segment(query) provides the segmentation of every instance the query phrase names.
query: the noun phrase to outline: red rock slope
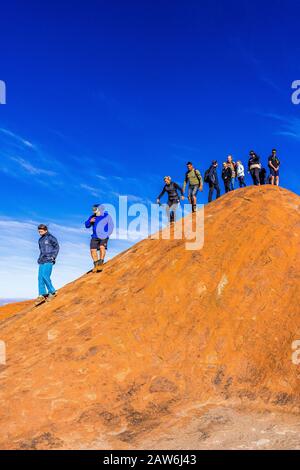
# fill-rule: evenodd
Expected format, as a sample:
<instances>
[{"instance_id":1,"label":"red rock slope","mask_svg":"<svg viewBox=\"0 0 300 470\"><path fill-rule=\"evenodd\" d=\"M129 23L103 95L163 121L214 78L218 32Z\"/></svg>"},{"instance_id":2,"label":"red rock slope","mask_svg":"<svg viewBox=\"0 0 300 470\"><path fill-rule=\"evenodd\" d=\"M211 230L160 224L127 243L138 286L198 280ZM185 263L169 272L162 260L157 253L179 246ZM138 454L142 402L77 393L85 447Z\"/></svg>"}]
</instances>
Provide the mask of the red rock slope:
<instances>
[{"instance_id":1,"label":"red rock slope","mask_svg":"<svg viewBox=\"0 0 300 470\"><path fill-rule=\"evenodd\" d=\"M275 408L300 413L300 367L292 363L292 342L300 338L299 258L300 254L300 200L298 196L281 188L267 187L251 187L228 194L205 208L205 245L201 251L187 251L183 240L145 240L109 262L102 274L86 275L63 288L51 303L29 312L5 319L5 306L0 312L0 339L6 342L8 364L0 366L0 448L68 448L133 446L136 435L153 433L160 422L168 420L174 409L202 402L238 403L260 408Z\"/></svg>"}]
</instances>

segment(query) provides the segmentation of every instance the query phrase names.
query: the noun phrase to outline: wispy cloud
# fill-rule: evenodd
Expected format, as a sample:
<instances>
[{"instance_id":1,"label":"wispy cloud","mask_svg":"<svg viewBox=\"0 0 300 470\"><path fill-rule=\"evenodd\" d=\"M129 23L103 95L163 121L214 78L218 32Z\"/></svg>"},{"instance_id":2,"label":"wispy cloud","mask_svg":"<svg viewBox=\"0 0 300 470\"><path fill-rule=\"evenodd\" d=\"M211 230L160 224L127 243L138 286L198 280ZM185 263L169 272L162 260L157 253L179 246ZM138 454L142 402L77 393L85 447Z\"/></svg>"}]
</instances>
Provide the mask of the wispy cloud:
<instances>
[{"instance_id":1,"label":"wispy cloud","mask_svg":"<svg viewBox=\"0 0 300 470\"><path fill-rule=\"evenodd\" d=\"M39 168L35 166L30 162L21 157L10 157L12 161L13 161L19 164L19 166L23 168L26 172L32 175L43 175L52 176L56 175L56 173L50 170Z\"/></svg>"},{"instance_id":2,"label":"wispy cloud","mask_svg":"<svg viewBox=\"0 0 300 470\"><path fill-rule=\"evenodd\" d=\"M8 175L13 178L20 180L28 181L28 177L30 177L33 184L47 185L49 177L57 176L59 165L54 159L47 159L37 146L27 139L6 128L0 128L0 141L1 157L0 171ZM58 185L60 180L56 177L54 186Z\"/></svg>"},{"instance_id":3,"label":"wispy cloud","mask_svg":"<svg viewBox=\"0 0 300 470\"><path fill-rule=\"evenodd\" d=\"M65 195L71 195L79 189L86 193L85 198L103 199L107 202L114 203L116 198L120 195L127 195L129 202L136 203L147 203L151 202L145 197L145 179L124 175L124 168L113 159L100 158L92 159L87 163L86 157L78 158L79 167L77 163L77 157L69 154L67 159L62 153L60 158L50 158L47 150L37 147L26 139L7 129L0 128L0 148L1 152L0 171L9 177L34 186L45 186L51 192L57 193L57 187L62 188ZM147 174L147 180L151 186L151 174Z\"/></svg>"},{"instance_id":4,"label":"wispy cloud","mask_svg":"<svg viewBox=\"0 0 300 470\"><path fill-rule=\"evenodd\" d=\"M102 175L98 174L97 173L96 177L99 178L99 179L104 181L108 179Z\"/></svg>"},{"instance_id":5,"label":"wispy cloud","mask_svg":"<svg viewBox=\"0 0 300 470\"><path fill-rule=\"evenodd\" d=\"M121 197L127 197L128 201L131 202L146 202L143 199L135 195L129 194L124 194L117 192L113 191L112 194L114 196L118 198Z\"/></svg>"},{"instance_id":6,"label":"wispy cloud","mask_svg":"<svg viewBox=\"0 0 300 470\"><path fill-rule=\"evenodd\" d=\"M88 185L84 183L83 183L79 185L81 186L80 187L88 192L92 195L96 197L100 196L101 195L101 191L98 189L92 186Z\"/></svg>"},{"instance_id":7,"label":"wispy cloud","mask_svg":"<svg viewBox=\"0 0 300 470\"><path fill-rule=\"evenodd\" d=\"M37 296L37 278L38 238L37 227L41 220L18 220L8 217L0 217L0 298L15 298L20 297L27 298ZM49 221L44 220L48 225L51 232L58 238L60 245L60 250L53 275L54 285L58 288L75 279L90 269L92 263L90 257L89 248L90 230L85 229L82 223L67 226ZM107 261L132 245L133 241L111 239L109 245L107 255ZM15 244L11 241L16 239L16 234L22 249L16 253Z\"/></svg>"},{"instance_id":8,"label":"wispy cloud","mask_svg":"<svg viewBox=\"0 0 300 470\"><path fill-rule=\"evenodd\" d=\"M36 147L33 143L28 140L25 139L19 135L5 128L0 128L0 132L5 135L11 138L17 142L22 144L26 147L30 148L31 149L35 149Z\"/></svg>"},{"instance_id":9,"label":"wispy cloud","mask_svg":"<svg viewBox=\"0 0 300 470\"><path fill-rule=\"evenodd\" d=\"M278 83L278 81L274 80L274 75L273 70L268 68L266 60L263 57L259 56L258 51L254 51L249 45L242 41L239 36L230 35L227 39L229 42L231 49L235 49L237 52L237 56L248 68L250 67L252 72L254 72L256 78L262 82L270 89L279 93L283 95L285 94L285 89L281 87ZM278 79L278 73L277 76Z\"/></svg>"},{"instance_id":10,"label":"wispy cloud","mask_svg":"<svg viewBox=\"0 0 300 470\"><path fill-rule=\"evenodd\" d=\"M261 77L260 75L260 80L266 84L269 87L275 91L282 93L282 89L276 84L274 80L267 76L263 75Z\"/></svg>"},{"instance_id":11,"label":"wispy cloud","mask_svg":"<svg viewBox=\"0 0 300 470\"><path fill-rule=\"evenodd\" d=\"M293 138L293 139L300 140L300 118L292 116L286 116L274 113L263 113L262 115L271 119L278 121L280 124L280 128L275 133L276 135L280 135Z\"/></svg>"}]
</instances>

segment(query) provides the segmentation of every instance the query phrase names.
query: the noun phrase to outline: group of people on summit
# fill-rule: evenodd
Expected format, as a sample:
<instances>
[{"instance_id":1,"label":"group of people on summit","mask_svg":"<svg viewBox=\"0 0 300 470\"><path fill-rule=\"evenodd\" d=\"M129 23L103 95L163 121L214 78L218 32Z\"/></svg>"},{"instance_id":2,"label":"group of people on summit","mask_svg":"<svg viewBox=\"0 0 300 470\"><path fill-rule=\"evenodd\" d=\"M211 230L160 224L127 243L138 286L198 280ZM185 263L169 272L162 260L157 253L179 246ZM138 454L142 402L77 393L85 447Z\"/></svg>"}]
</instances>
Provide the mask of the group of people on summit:
<instances>
[{"instance_id":1,"label":"group of people on summit","mask_svg":"<svg viewBox=\"0 0 300 470\"><path fill-rule=\"evenodd\" d=\"M205 173L203 179L199 170L195 168L191 162L187 162L187 170L182 188L168 176L164 178L164 187L157 199L158 205L165 192L168 196L167 207L168 219L171 223L175 222L176 212L180 199L185 200L185 192L188 185L188 198L194 212L196 212L198 191L203 191L203 182L207 183L209 187L208 203L212 201L214 191L218 199L221 194L218 175L218 163L215 159ZM59 252L59 244L56 238L50 233L46 225L41 224L38 226L40 255L38 259L39 269L38 279L39 295L35 303L36 306L52 299L56 296L56 290L53 285L51 279L52 270ZM90 245L90 253L94 264L92 272L96 273L102 271L110 234L113 230L113 221L102 205L96 203L92 209L92 214L85 223L85 227L92 230ZM236 163L230 154L223 164L222 177L224 183L225 193L233 191L237 180L240 188L246 186L244 165L239 159ZM248 171L251 175L254 185L266 184L266 171L262 166L260 157L252 150L249 155ZM270 172L268 183L279 186L279 173L280 161L274 148L268 160L268 165Z\"/></svg>"},{"instance_id":2,"label":"group of people on summit","mask_svg":"<svg viewBox=\"0 0 300 470\"><path fill-rule=\"evenodd\" d=\"M162 197L166 192L168 196L167 207L167 211L168 219L172 224L175 220L175 215L180 199L184 200L186 188L188 184L188 199L192 207L192 211L195 212L197 204L197 195L199 191L203 191L203 181L209 185L208 202L212 202L214 191L217 199L221 196L221 192L218 173L218 164L217 160L213 160L211 166L205 171L203 179L199 170L195 168L191 162L187 162L187 170L182 188L167 175L164 179L165 186L157 198L158 205ZM232 155L229 155L222 166L222 172L221 176L224 184L225 193L235 190L236 180L240 188L246 187L245 176L245 169L242 160L234 161ZM263 167L260 157L253 151L249 151L248 170L252 178L253 184L257 186L267 184L267 170ZM277 155L277 150L273 149L271 154L268 159L268 166L270 172L268 182L270 184L279 186L279 175L280 161Z\"/></svg>"}]
</instances>

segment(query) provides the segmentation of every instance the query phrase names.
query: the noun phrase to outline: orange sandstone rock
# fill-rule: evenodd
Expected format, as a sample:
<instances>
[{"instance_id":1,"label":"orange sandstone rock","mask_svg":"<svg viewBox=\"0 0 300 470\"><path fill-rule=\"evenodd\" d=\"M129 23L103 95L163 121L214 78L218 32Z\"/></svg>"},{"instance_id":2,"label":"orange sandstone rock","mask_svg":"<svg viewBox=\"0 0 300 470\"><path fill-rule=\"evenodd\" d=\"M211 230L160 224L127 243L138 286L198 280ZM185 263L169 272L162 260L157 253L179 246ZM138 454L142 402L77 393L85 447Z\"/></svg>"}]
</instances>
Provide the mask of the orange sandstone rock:
<instances>
[{"instance_id":1,"label":"orange sandstone rock","mask_svg":"<svg viewBox=\"0 0 300 470\"><path fill-rule=\"evenodd\" d=\"M49 303L23 314L19 306L3 307L0 311L0 339L6 343L7 363L0 367L0 448L117 448L132 446L137 435L149 434L184 406L208 402L237 403L241 406L252 406L257 410L269 408L300 413L300 366L292 362L292 343L300 338L300 197L279 187L247 187L233 192L205 207L205 240L203 250L191 251L185 250L185 240L144 240L108 263L101 274L84 276L60 290L58 297Z\"/></svg>"}]
</instances>

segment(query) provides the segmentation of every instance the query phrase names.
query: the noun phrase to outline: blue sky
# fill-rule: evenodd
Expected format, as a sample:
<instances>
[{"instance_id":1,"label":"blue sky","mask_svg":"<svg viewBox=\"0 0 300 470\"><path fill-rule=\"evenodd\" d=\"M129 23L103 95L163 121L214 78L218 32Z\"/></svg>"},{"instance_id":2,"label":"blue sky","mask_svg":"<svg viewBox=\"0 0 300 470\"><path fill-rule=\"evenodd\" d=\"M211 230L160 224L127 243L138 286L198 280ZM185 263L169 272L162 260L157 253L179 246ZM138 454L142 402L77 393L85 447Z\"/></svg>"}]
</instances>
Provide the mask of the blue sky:
<instances>
[{"instance_id":1,"label":"blue sky","mask_svg":"<svg viewBox=\"0 0 300 470\"><path fill-rule=\"evenodd\" d=\"M299 1L264 0L154 1L76 1L26 2L12 0L1 5L0 52L0 80L6 81L7 104L0 107L0 297L28 297L36 294L36 279L37 235L35 229L38 222L50 223L52 232L59 236L62 248L54 278L58 286L76 277L89 268L89 234L82 227L93 203L105 201L115 204L119 194L127 195L131 202L154 201L162 186L162 177L169 173L178 183L183 181L186 160L191 160L203 173L215 157L220 163L230 153L246 163L249 150L253 148L265 161L273 146L277 148L282 161L281 184L299 194L299 179L300 107L291 104L292 82L300 78ZM128 247L132 242L114 240L110 246L110 257ZM207 190L198 200L205 203Z\"/></svg>"}]
</instances>

